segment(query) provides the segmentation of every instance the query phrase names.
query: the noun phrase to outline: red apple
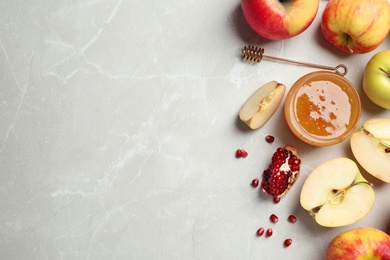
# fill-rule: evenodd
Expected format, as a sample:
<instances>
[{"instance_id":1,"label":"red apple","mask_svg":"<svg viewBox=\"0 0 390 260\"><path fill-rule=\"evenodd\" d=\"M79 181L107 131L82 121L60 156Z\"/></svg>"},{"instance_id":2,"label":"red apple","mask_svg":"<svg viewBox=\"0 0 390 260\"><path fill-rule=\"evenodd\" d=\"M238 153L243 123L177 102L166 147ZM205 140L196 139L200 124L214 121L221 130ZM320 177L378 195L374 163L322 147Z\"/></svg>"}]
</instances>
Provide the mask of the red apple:
<instances>
[{"instance_id":1,"label":"red apple","mask_svg":"<svg viewBox=\"0 0 390 260\"><path fill-rule=\"evenodd\" d=\"M386 233L378 229L365 227L360 227L343 232L334 238L330 243L325 254L325 260L335 260L370 259L386 260L390 259L390 236Z\"/></svg>"},{"instance_id":2,"label":"red apple","mask_svg":"<svg viewBox=\"0 0 390 260\"><path fill-rule=\"evenodd\" d=\"M290 38L299 34L306 30L312 23L317 13L319 5L319 0L241 0L241 5L245 18L252 29L263 37L274 40L278 40Z\"/></svg>"},{"instance_id":3,"label":"red apple","mask_svg":"<svg viewBox=\"0 0 390 260\"><path fill-rule=\"evenodd\" d=\"M321 27L323 35L331 44L344 51L350 53L366 53L372 51L380 45L388 35L390 27L390 6L388 0L330 0L327 4L322 15Z\"/></svg>"}]
</instances>

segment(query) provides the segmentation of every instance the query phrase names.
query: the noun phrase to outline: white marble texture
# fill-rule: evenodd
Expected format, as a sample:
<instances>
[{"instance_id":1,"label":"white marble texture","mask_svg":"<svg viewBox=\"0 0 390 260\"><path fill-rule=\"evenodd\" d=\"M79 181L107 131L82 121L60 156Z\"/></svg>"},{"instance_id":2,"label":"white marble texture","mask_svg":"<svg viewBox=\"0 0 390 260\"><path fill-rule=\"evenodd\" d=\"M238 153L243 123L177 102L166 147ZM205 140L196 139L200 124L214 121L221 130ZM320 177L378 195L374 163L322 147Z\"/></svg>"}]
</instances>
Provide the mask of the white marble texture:
<instances>
[{"instance_id":1,"label":"white marble texture","mask_svg":"<svg viewBox=\"0 0 390 260\"><path fill-rule=\"evenodd\" d=\"M238 0L141 1L107 0L53 1L46 0L22 1L0 0L0 259L278 259L320 259L332 237L352 227L371 226L390 231L390 186L366 175L375 185L376 204L368 216L352 226L333 229L319 227L299 205L299 191L307 175L319 162L338 156L352 157L348 141L335 146L322 148L311 147L300 142L287 130L281 108L261 130L249 131L237 119L238 110L252 92L265 82L276 80L291 86L295 80L314 69L267 61L257 64L244 63L239 56L242 48L246 43L263 47L268 55L331 65L345 63L349 68L347 78L355 84L361 95L363 106L362 121L373 116L390 116L390 112L379 108L369 102L362 92L361 81L365 64L374 53L390 47L388 38L375 52L362 55L345 55L326 42L319 31L320 15L327 1L321 1L319 13L311 27L301 35L285 41L269 41L255 35L244 20ZM252 178L260 176L274 149L289 142L299 148L303 162L301 177L288 195L277 205L249 185ZM259 238L254 234L259 226L273 227L275 234L270 238ZM246 159L235 159L234 154L237 148L244 148L250 153ZM293 225L284 220L291 213L297 214L298 222ZM274 212L282 219L276 224L270 224L268 216ZM277 138L274 144L266 144L263 137L271 133ZM286 249L281 245L286 237L293 238L293 245Z\"/></svg>"}]
</instances>

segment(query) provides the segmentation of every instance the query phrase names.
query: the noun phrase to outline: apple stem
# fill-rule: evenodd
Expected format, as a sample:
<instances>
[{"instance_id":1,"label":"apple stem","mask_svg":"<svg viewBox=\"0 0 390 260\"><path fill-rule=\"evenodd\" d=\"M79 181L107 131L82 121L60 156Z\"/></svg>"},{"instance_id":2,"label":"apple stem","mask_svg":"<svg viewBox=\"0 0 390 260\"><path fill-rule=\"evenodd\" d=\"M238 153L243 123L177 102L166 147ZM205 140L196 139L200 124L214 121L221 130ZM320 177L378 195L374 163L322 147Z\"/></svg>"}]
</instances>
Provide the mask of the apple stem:
<instances>
[{"instance_id":1,"label":"apple stem","mask_svg":"<svg viewBox=\"0 0 390 260\"><path fill-rule=\"evenodd\" d=\"M378 69L385 73L388 77L390 77L390 73L382 68L380 67L378 67Z\"/></svg>"}]
</instances>

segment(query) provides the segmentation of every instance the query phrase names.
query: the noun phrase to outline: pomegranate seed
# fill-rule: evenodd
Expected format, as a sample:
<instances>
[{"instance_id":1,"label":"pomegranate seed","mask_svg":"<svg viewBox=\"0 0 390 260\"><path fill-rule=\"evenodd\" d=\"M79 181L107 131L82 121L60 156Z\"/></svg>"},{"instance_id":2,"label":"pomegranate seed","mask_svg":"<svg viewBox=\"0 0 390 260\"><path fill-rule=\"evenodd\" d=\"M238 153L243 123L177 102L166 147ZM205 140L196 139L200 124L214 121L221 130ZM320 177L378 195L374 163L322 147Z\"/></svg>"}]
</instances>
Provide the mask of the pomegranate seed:
<instances>
[{"instance_id":1,"label":"pomegranate seed","mask_svg":"<svg viewBox=\"0 0 390 260\"><path fill-rule=\"evenodd\" d=\"M301 163L301 160L299 159L294 159L293 162L294 165L298 165L298 167Z\"/></svg>"},{"instance_id":2,"label":"pomegranate seed","mask_svg":"<svg viewBox=\"0 0 390 260\"><path fill-rule=\"evenodd\" d=\"M245 158L249 155L248 154L244 149L237 149L236 152L236 158L241 158L241 157Z\"/></svg>"},{"instance_id":3,"label":"pomegranate seed","mask_svg":"<svg viewBox=\"0 0 390 260\"><path fill-rule=\"evenodd\" d=\"M259 184L259 180L260 179L257 178L253 179L251 184L253 187L257 187Z\"/></svg>"},{"instance_id":4,"label":"pomegranate seed","mask_svg":"<svg viewBox=\"0 0 390 260\"><path fill-rule=\"evenodd\" d=\"M287 247L289 247L292 243L292 239L286 239L284 242L284 246Z\"/></svg>"},{"instance_id":5,"label":"pomegranate seed","mask_svg":"<svg viewBox=\"0 0 390 260\"><path fill-rule=\"evenodd\" d=\"M268 230L267 228L266 235L268 237L272 236L273 232L273 231L270 227Z\"/></svg>"},{"instance_id":6,"label":"pomegranate seed","mask_svg":"<svg viewBox=\"0 0 390 260\"><path fill-rule=\"evenodd\" d=\"M264 228L262 227L258 229L256 233L258 237L259 236L262 236L264 233Z\"/></svg>"},{"instance_id":7,"label":"pomegranate seed","mask_svg":"<svg viewBox=\"0 0 390 260\"><path fill-rule=\"evenodd\" d=\"M278 217L274 214L273 213L270 217L271 222L276 223L278 222Z\"/></svg>"},{"instance_id":8,"label":"pomegranate seed","mask_svg":"<svg viewBox=\"0 0 390 260\"><path fill-rule=\"evenodd\" d=\"M281 197L275 197L273 200L275 204L279 203L281 199L279 198Z\"/></svg>"},{"instance_id":9,"label":"pomegranate seed","mask_svg":"<svg viewBox=\"0 0 390 260\"><path fill-rule=\"evenodd\" d=\"M291 214L288 218L288 221L292 223L295 223L297 220L296 216L292 215Z\"/></svg>"},{"instance_id":10,"label":"pomegranate seed","mask_svg":"<svg viewBox=\"0 0 390 260\"><path fill-rule=\"evenodd\" d=\"M271 135L267 135L265 138L265 141L269 143L273 143L275 138Z\"/></svg>"}]
</instances>

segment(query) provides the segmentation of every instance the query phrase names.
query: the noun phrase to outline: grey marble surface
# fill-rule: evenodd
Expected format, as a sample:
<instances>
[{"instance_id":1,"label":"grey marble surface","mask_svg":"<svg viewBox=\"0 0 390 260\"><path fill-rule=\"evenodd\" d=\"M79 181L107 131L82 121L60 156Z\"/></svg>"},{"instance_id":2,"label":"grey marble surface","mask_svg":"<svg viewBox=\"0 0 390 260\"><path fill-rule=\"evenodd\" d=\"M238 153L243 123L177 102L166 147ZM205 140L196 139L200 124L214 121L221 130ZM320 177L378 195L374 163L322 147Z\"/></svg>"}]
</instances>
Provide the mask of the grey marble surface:
<instances>
[{"instance_id":1,"label":"grey marble surface","mask_svg":"<svg viewBox=\"0 0 390 260\"><path fill-rule=\"evenodd\" d=\"M271 80L282 82L289 88L297 79L314 69L268 61L257 64L244 63L240 57L242 46L249 44L263 47L269 55L334 66L342 62L349 67L348 79L353 82L361 95L363 112L361 122L373 116L390 117L390 112L373 105L364 95L361 84L365 64L374 53L390 47L389 38L374 52L361 55L345 55L325 41L319 29L320 15L327 1L321 1L318 16L306 32L292 39L281 41L268 41L254 34L244 20L239 1L194 0L184 1L163 0L159 1L88 0L74 1L14 1L0 0L0 259L290 259L321 259L329 241L340 232L358 226L370 226L390 231L390 186L365 175L375 186L377 202L367 217L352 226L331 229L318 226L299 204L299 193L306 176L322 161L340 156L352 157L348 140L336 146L320 148L304 145L287 130L281 107L263 128L251 132L237 120L239 108L258 87ZM288 142L299 149L303 162L301 176L288 195L277 205L249 185L252 179L260 176L274 150ZM271 238L256 237L255 232L261 226L275 228ZM237 148L245 148L250 155L244 159L235 159L234 154ZM284 220L292 213L299 218L295 225ZM267 144L263 139L270 133L277 139L273 144ZM271 224L268 218L274 212L281 220L276 224ZM288 237L294 239L290 248L283 248L282 242Z\"/></svg>"}]
</instances>

